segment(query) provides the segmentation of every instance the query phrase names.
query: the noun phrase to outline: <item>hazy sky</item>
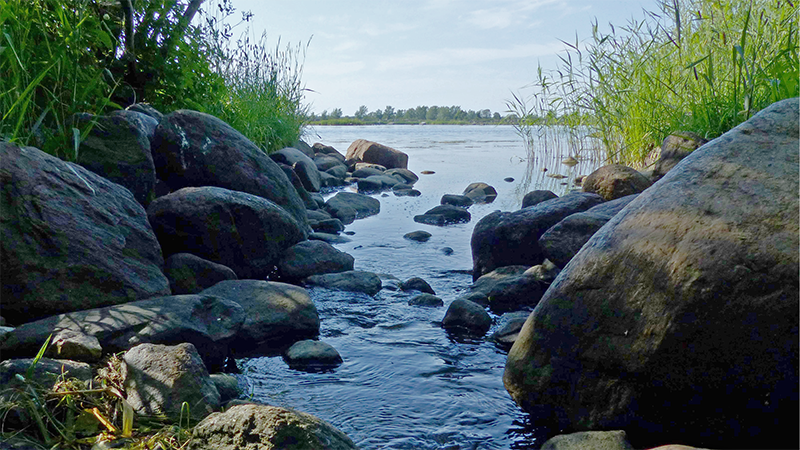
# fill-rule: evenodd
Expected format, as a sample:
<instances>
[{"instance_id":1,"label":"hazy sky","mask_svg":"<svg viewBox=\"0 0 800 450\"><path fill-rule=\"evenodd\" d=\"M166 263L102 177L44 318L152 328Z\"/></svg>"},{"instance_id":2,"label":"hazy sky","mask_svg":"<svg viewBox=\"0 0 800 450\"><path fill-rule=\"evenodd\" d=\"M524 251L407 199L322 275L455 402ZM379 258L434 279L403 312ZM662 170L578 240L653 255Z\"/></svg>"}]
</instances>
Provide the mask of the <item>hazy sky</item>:
<instances>
[{"instance_id":1,"label":"hazy sky","mask_svg":"<svg viewBox=\"0 0 800 450\"><path fill-rule=\"evenodd\" d=\"M353 115L360 105L366 105L370 111L390 105L399 110L422 105L459 106L465 110L489 109L503 113L511 96L534 79L538 62L548 69L555 68L557 54L565 48L559 40L575 41L576 31L581 41L591 36L591 22L596 18L603 29L608 29L608 22L623 26L631 17L642 18L642 8L653 9L657 0L353 0L341 1L319 0L266 1L260 0L232 0L237 10L251 10L255 15L251 25L258 33L267 30L270 45L275 45L279 36L284 43L304 43L311 39L305 59L303 80L309 91L306 98L316 113L340 107L345 115Z\"/></svg>"}]
</instances>

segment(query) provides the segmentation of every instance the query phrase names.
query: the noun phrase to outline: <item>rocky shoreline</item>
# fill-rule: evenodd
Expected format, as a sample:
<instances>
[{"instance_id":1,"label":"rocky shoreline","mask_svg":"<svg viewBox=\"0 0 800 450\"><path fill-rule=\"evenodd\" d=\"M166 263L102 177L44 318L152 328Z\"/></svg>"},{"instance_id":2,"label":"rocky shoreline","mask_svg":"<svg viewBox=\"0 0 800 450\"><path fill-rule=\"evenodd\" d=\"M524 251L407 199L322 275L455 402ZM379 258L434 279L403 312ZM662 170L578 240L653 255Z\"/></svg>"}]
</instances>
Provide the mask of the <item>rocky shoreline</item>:
<instances>
[{"instance_id":1,"label":"rocky shoreline","mask_svg":"<svg viewBox=\"0 0 800 450\"><path fill-rule=\"evenodd\" d=\"M304 286L321 286L373 295L389 286L379 275L355 270L353 257L333 247L349 223L380 212L380 201L368 194L420 195L412 186L419 178L407 169L408 155L377 143L357 139L343 155L332 147L299 143L268 156L224 122L199 112L181 110L164 116L143 104L107 117L79 117L97 122L79 150L78 164L64 162L29 147L0 142L2 193L2 318L10 324L0 336L0 391L14 390L14 381L52 333L52 343L36 370L67 367L73 377L92 379L91 365L122 351L127 400L138 414L178 414L185 401L199 422L191 448L234 448L255 437L278 448L355 448L352 441L327 423L306 414L263 405L240 404L221 371L242 355L282 354L290 367L311 371L336 367L343 359L334 348L318 340L320 317ZM638 448L675 442L714 447L779 447L797 445L791 429L797 422L798 225L797 186L798 107L796 98L776 104L694 153L685 135L668 137L651 179L625 166L605 166L583 180L583 190L558 197L546 190L528 193L519 211L492 213L476 224L472 238L474 284L466 294L450 304L441 323L450 333L482 339L493 323L487 309L500 315L504 326L489 338L510 349L504 383L520 407L568 432L624 429L618 448L628 448L625 433ZM441 205L413 218L416 222L440 226L470 221L469 205L495 200L493 187L475 182L460 195L445 195ZM421 293L409 302L422 307L444 306L424 280L411 279L395 287ZM341 191L325 202L320 192L354 184L360 193ZM264 424L257 429L240 429L249 420ZM311 447L286 447L289 438ZM576 448L555 440L552 448ZM611 436L579 434L580 439Z\"/></svg>"}]
</instances>

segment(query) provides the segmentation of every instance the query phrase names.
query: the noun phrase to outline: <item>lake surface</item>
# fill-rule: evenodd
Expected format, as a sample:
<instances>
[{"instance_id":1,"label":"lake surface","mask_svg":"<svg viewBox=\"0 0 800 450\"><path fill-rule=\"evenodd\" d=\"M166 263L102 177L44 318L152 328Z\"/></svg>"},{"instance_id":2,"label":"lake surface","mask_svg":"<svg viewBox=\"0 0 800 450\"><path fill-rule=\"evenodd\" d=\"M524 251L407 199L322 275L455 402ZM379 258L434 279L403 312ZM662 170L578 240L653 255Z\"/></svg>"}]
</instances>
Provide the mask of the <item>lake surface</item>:
<instances>
[{"instance_id":1,"label":"lake surface","mask_svg":"<svg viewBox=\"0 0 800 450\"><path fill-rule=\"evenodd\" d=\"M510 126L389 125L385 126L318 127L304 140L333 146L343 154L352 141L367 138L409 154L408 168L421 177L414 187L423 193L419 198L372 195L381 201L381 214L347 225L352 242L335 246L355 257L355 269L391 275L403 281L414 276L424 278L444 301L444 308L411 307L406 302L416 294L384 289L373 298L362 294L309 289L321 317L321 340L335 346L345 362L332 372L311 374L289 369L280 357L264 357L240 360L241 380L246 382L254 399L269 404L293 408L320 417L343 431L363 449L518 449L539 448L548 432L514 403L501 383L507 353L486 339L465 342L449 335L440 325L448 305L466 291L472 280L470 241L473 228L480 219L495 210L518 210L525 192L535 189L549 189L561 195L568 190L576 174L589 174L597 164L587 160L572 168L559 164L562 155L541 155L529 161L523 141ZM496 187L499 196L494 203L469 207L473 219L467 224L439 227L415 223L412 218L439 204L443 194L461 194L468 184L480 181ZM432 234L430 241L419 243L403 239L404 233L422 229ZM567 176L563 179L547 177L555 172ZM432 175L422 175L421 171L434 171Z\"/></svg>"}]
</instances>

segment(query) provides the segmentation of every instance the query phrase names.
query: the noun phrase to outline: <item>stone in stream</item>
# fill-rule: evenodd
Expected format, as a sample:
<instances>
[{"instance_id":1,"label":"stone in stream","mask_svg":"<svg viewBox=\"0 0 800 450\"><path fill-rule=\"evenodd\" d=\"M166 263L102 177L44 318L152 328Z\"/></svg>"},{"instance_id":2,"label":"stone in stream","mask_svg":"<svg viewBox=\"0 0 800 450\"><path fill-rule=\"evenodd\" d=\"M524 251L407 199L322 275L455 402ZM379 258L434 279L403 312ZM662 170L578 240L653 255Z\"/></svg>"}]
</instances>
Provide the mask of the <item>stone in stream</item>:
<instances>
[{"instance_id":1,"label":"stone in stream","mask_svg":"<svg viewBox=\"0 0 800 450\"><path fill-rule=\"evenodd\" d=\"M317 286L336 290L360 292L373 296L379 292L383 286L379 276L371 272L359 271L345 271L347 272L334 273L310 276L304 280L304 284L308 286Z\"/></svg>"},{"instance_id":2,"label":"stone in stream","mask_svg":"<svg viewBox=\"0 0 800 450\"><path fill-rule=\"evenodd\" d=\"M493 312L504 312L518 310L522 308L534 308L548 287L529 271L527 266L503 266L477 279L470 288L469 293L463 297L479 304L488 306Z\"/></svg>"},{"instance_id":3,"label":"stone in stream","mask_svg":"<svg viewBox=\"0 0 800 450\"><path fill-rule=\"evenodd\" d=\"M406 239L419 242L425 242L429 240L432 235L426 231L419 230L410 232L402 236Z\"/></svg>"},{"instance_id":4,"label":"stone in stream","mask_svg":"<svg viewBox=\"0 0 800 450\"><path fill-rule=\"evenodd\" d=\"M283 357L289 366L294 369L314 372L332 369L342 364L343 360L337 350L332 346L324 342L313 340L303 340L295 343L284 352Z\"/></svg>"},{"instance_id":5,"label":"stone in stream","mask_svg":"<svg viewBox=\"0 0 800 450\"><path fill-rule=\"evenodd\" d=\"M525 194L523 198L521 208L526 208L551 199L558 198L558 196L552 192L548 190L535 190Z\"/></svg>"},{"instance_id":6,"label":"stone in stream","mask_svg":"<svg viewBox=\"0 0 800 450\"><path fill-rule=\"evenodd\" d=\"M404 291L415 290L433 295L435 295L435 292L431 286L424 279L417 277L413 277L400 284L399 288Z\"/></svg>"},{"instance_id":7,"label":"stone in stream","mask_svg":"<svg viewBox=\"0 0 800 450\"><path fill-rule=\"evenodd\" d=\"M259 148L239 132L223 121L210 115L191 110L179 110L164 116L157 128L152 147L153 156L158 176L174 190L189 187L213 186L251 194L270 200L290 213L302 227L306 224L305 206L283 171Z\"/></svg>"},{"instance_id":8,"label":"stone in stream","mask_svg":"<svg viewBox=\"0 0 800 450\"><path fill-rule=\"evenodd\" d=\"M306 190L312 192L318 192L321 187L321 182L319 172L313 160L305 154L299 150L291 147L287 147L268 155L273 161L290 166L298 176Z\"/></svg>"},{"instance_id":9,"label":"stone in stream","mask_svg":"<svg viewBox=\"0 0 800 450\"><path fill-rule=\"evenodd\" d=\"M488 203L492 203L496 198L498 194L495 188L483 182L475 182L477 183L472 183L466 187L462 194L470 198L475 204Z\"/></svg>"},{"instance_id":10,"label":"stone in stream","mask_svg":"<svg viewBox=\"0 0 800 450\"><path fill-rule=\"evenodd\" d=\"M364 162L382 165L388 169L392 169L396 168L407 169L408 155L392 148L378 143L362 139L358 139L349 146L345 155L347 159L357 159Z\"/></svg>"},{"instance_id":11,"label":"stone in stream","mask_svg":"<svg viewBox=\"0 0 800 450\"><path fill-rule=\"evenodd\" d=\"M380 213L380 201L374 198L361 194L349 192L339 192L326 202L325 206L325 210L335 217L341 220L345 225L353 223L357 219L368 217Z\"/></svg>"},{"instance_id":12,"label":"stone in stream","mask_svg":"<svg viewBox=\"0 0 800 450\"><path fill-rule=\"evenodd\" d=\"M530 311L518 311L503 314L499 320L499 325L497 329L489 338L497 344L497 345L507 350L510 349L518 337L519 333L530 314Z\"/></svg>"},{"instance_id":13,"label":"stone in stream","mask_svg":"<svg viewBox=\"0 0 800 450\"><path fill-rule=\"evenodd\" d=\"M282 280L297 282L307 277L319 274L341 272L353 270L354 258L350 255L335 248L329 244L320 240L310 240L301 242L285 250L278 265L278 273Z\"/></svg>"},{"instance_id":14,"label":"stone in stream","mask_svg":"<svg viewBox=\"0 0 800 450\"><path fill-rule=\"evenodd\" d=\"M239 450L245 448L254 449L309 450L354 450L358 448L349 437L323 420L308 414L273 406L250 404L232 406L224 412L212 413L192 429L192 439L189 443L188 450ZM251 445L243 443L257 443Z\"/></svg>"},{"instance_id":15,"label":"stone in stream","mask_svg":"<svg viewBox=\"0 0 800 450\"><path fill-rule=\"evenodd\" d=\"M443 301L441 298L431 294L424 293L409 299L408 304L412 306L431 307L440 307L444 305Z\"/></svg>"},{"instance_id":16,"label":"stone in stream","mask_svg":"<svg viewBox=\"0 0 800 450\"><path fill-rule=\"evenodd\" d=\"M466 208L473 205L473 201L471 198L464 195L446 194L441 197L440 204L445 205L450 205L459 207Z\"/></svg>"},{"instance_id":17,"label":"stone in stream","mask_svg":"<svg viewBox=\"0 0 800 450\"><path fill-rule=\"evenodd\" d=\"M397 168L389 169L384 172L384 175L392 176L403 180L402 182L406 184L412 185L416 183L419 179L419 177L411 171L407 169Z\"/></svg>"},{"instance_id":18,"label":"stone in stream","mask_svg":"<svg viewBox=\"0 0 800 450\"><path fill-rule=\"evenodd\" d=\"M508 356L503 382L514 400L539 420L550 422L566 432L623 428L639 448L673 443L676 435L691 445L718 448L796 448L798 444L798 328L800 309L798 179L797 175L800 114L797 98L777 102L689 155L594 234L552 284L527 321Z\"/></svg>"},{"instance_id":19,"label":"stone in stream","mask_svg":"<svg viewBox=\"0 0 800 450\"><path fill-rule=\"evenodd\" d=\"M400 197L418 197L422 195L421 192L415 189L393 189L393 192L395 196Z\"/></svg>"},{"instance_id":20,"label":"stone in stream","mask_svg":"<svg viewBox=\"0 0 800 450\"><path fill-rule=\"evenodd\" d=\"M473 337L482 337L491 327L492 323L492 319L482 306L474 302L462 298L454 300L448 308L442 323L444 328L451 332L458 334L464 334Z\"/></svg>"},{"instance_id":21,"label":"stone in stream","mask_svg":"<svg viewBox=\"0 0 800 450\"><path fill-rule=\"evenodd\" d=\"M562 434L552 437L543 444L541 450L581 450L585 449L606 450L634 450L634 447L628 442L626 434L624 430L618 430L614 431L591 431L568 434Z\"/></svg>"},{"instance_id":22,"label":"stone in stream","mask_svg":"<svg viewBox=\"0 0 800 450\"><path fill-rule=\"evenodd\" d=\"M129 302L170 293L169 283L161 270L164 262L160 247L143 208L128 190L76 164L65 162L32 147L20 147L15 144L0 142L0 203L3 207L0 222L0 259L2 263L2 315L9 323L20 324L55 314Z\"/></svg>"},{"instance_id":23,"label":"stone in stream","mask_svg":"<svg viewBox=\"0 0 800 450\"><path fill-rule=\"evenodd\" d=\"M418 215L414 217L414 221L418 223L441 226L460 223L465 223L470 221L471 215L466 209L448 204L437 206L427 211L422 215Z\"/></svg>"}]
</instances>

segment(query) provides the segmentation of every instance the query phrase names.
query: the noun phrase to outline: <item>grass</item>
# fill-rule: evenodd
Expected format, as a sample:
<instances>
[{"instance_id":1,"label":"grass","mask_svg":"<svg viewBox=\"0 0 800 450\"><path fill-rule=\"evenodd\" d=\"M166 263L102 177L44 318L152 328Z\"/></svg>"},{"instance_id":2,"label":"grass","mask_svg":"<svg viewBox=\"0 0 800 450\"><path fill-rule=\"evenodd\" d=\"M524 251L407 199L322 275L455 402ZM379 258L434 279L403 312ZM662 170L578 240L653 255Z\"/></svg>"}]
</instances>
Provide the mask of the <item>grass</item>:
<instances>
[{"instance_id":1,"label":"grass","mask_svg":"<svg viewBox=\"0 0 800 450\"><path fill-rule=\"evenodd\" d=\"M307 117L301 81L304 47L268 47L265 37L250 41L248 28L235 40L229 19L235 12L230 0L209 0L204 3L194 22L185 29L180 22L189 2L169 0L140 0L134 2L136 76L131 76L122 8L118 2L98 2L94 0L0 0L0 139L33 146L67 160L76 160L78 146L91 129L91 124L83 128L73 128L70 119L75 113L84 112L101 115L135 102L148 102L165 113L181 108L189 108L216 115L228 122L268 153L295 141L303 132ZM253 16L246 12L240 25L246 26Z\"/></svg>"},{"instance_id":2,"label":"grass","mask_svg":"<svg viewBox=\"0 0 800 450\"><path fill-rule=\"evenodd\" d=\"M775 101L800 95L798 87L798 6L792 1L762 0L734 1L712 0L670 0L660 2L658 11L645 11L645 19L630 21L621 28L610 24L610 32L603 32L595 22L592 37L585 45L576 40L568 44L556 71L546 72L540 68L529 95L516 95L508 106L520 119L516 127L525 140L530 154L556 150L579 156L595 154L610 162L639 166L656 156L663 138L674 131L691 131L710 139L717 137Z\"/></svg>"}]
</instances>

